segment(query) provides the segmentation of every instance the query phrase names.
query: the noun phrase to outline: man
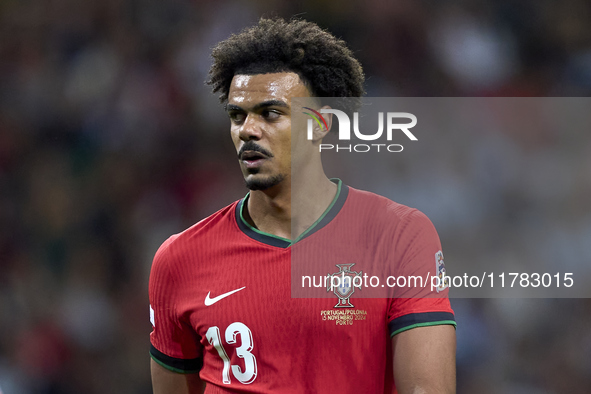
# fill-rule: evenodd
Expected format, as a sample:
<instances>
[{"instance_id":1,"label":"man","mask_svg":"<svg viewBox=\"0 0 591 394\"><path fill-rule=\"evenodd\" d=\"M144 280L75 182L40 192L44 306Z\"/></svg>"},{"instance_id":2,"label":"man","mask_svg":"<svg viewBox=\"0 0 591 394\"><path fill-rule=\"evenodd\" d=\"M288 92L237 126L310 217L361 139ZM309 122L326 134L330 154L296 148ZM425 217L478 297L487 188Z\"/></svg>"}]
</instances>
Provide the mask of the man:
<instances>
[{"instance_id":1,"label":"man","mask_svg":"<svg viewBox=\"0 0 591 394\"><path fill-rule=\"evenodd\" d=\"M455 393L455 322L447 297L428 298L419 292L408 298L366 298L335 305L335 298L291 298L290 287L292 270L300 268L296 261L291 268L292 255L298 253L315 267L328 259L334 271L334 263L385 264L391 272L436 273L437 256L441 255L438 235L424 214L373 194L356 190L326 177L320 160L319 145L332 126L332 118L326 117L326 127L315 127L312 140L306 139L306 130L292 129L292 120L302 111L290 101L295 97L305 97L318 111L322 106L322 97L361 97L364 78L362 69L344 43L310 22L261 19L258 25L224 41L213 50L214 63L209 82L225 104L231 122L231 135L250 194L164 242L155 257L150 278L152 380L155 394L245 392L268 393L366 393L389 392L408 393ZM352 240L364 237L363 246Z\"/></svg>"}]
</instances>

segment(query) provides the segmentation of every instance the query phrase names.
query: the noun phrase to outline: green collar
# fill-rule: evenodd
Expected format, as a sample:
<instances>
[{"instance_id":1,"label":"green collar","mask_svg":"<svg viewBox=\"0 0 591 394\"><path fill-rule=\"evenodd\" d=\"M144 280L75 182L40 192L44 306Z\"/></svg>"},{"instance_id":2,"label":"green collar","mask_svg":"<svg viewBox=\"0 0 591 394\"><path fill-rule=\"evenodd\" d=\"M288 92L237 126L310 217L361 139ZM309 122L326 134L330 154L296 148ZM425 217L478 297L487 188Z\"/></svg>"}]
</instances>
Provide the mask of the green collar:
<instances>
[{"instance_id":1,"label":"green collar","mask_svg":"<svg viewBox=\"0 0 591 394\"><path fill-rule=\"evenodd\" d=\"M244 207L249 197L250 192L237 204L235 213L237 222L240 229L248 236L258 241L275 247L286 248L318 231L332 221L340 211L344 204L348 195L349 190L348 186L343 184L341 180L336 177L330 180L337 184L337 192L333 200L321 216L307 229L299 236L294 241L268 233L262 231L250 225L244 218L243 213Z\"/></svg>"}]
</instances>

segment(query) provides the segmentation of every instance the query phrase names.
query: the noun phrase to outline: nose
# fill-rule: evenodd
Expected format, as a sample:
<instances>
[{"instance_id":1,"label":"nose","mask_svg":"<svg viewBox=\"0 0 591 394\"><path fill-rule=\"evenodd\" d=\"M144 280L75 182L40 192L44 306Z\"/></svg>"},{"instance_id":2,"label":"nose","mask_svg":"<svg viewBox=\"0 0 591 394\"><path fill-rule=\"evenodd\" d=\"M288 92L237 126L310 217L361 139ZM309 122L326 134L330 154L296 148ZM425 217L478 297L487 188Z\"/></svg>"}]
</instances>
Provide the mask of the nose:
<instances>
[{"instance_id":1,"label":"nose","mask_svg":"<svg viewBox=\"0 0 591 394\"><path fill-rule=\"evenodd\" d=\"M246 117L243 123L240 127L239 132L239 138L243 141L256 140L260 140L262 136L262 131L260 122L257 119L257 115L249 113Z\"/></svg>"}]
</instances>

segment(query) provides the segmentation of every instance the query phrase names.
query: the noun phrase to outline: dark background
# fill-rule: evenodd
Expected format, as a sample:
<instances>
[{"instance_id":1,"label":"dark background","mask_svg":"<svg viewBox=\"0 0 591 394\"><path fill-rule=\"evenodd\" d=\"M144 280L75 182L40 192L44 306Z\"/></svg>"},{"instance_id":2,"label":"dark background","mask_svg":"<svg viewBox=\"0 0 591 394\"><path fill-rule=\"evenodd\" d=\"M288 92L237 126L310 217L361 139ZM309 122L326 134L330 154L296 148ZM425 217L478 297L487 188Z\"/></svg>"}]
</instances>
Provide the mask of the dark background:
<instances>
[{"instance_id":1,"label":"dark background","mask_svg":"<svg viewBox=\"0 0 591 394\"><path fill-rule=\"evenodd\" d=\"M147 280L153 252L168 237L246 194L229 137L229 121L204 83L210 63L210 48L228 35L256 22L261 15L300 16L313 21L347 41L366 69L368 96L590 96L591 88L591 3L585 0L371 1L264 1L32 0L1 0L0 5L0 386L5 393L150 393ZM486 134L477 145L455 144L435 159L445 173L433 175L417 160L406 165L399 201L427 212L439 230L444 247L457 260L482 255L505 264L519 258L522 248L542 248L558 266L578 263L590 266L591 214L591 145L587 136L564 142L559 130L533 129L537 132ZM591 302L587 299L569 300L537 299L452 300L458 323L458 393L591 393ZM462 187L476 182L496 197L485 204L467 205ZM463 221L445 213L470 208ZM445 194L429 193L433 181ZM488 171L466 172L476 164ZM475 160L458 163L457 155ZM551 183L543 175L553 173Z\"/></svg>"}]
</instances>

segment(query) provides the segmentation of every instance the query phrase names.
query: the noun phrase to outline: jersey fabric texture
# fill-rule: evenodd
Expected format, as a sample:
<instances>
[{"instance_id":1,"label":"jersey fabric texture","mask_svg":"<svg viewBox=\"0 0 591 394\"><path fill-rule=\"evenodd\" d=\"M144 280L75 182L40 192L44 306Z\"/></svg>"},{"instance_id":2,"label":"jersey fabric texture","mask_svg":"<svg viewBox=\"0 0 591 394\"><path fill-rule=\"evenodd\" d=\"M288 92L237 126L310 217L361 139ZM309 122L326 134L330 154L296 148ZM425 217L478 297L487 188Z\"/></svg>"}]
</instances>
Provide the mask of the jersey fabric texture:
<instances>
[{"instance_id":1,"label":"jersey fabric texture","mask_svg":"<svg viewBox=\"0 0 591 394\"><path fill-rule=\"evenodd\" d=\"M354 255L353 250L367 249L367 237L386 239L390 253L389 271L437 275L437 257L441 249L439 238L429 219L420 212L377 195L349 187L338 181L338 192L333 202L319 220L294 242L259 231L244 221L242 210L248 196L224 208L181 233L170 237L157 252L151 269L149 289L152 325L150 356L163 367L179 373L199 373L202 380L206 381L206 393L330 393L396 393L392 370L391 336L415 327L446 324L456 325L445 288L437 297L428 297L431 288L421 289L410 298L360 298L355 293L344 303L324 287L325 298L292 298L292 255L301 246L303 256L333 251L332 255ZM338 243L336 248L329 245L331 240Z\"/></svg>"}]
</instances>

